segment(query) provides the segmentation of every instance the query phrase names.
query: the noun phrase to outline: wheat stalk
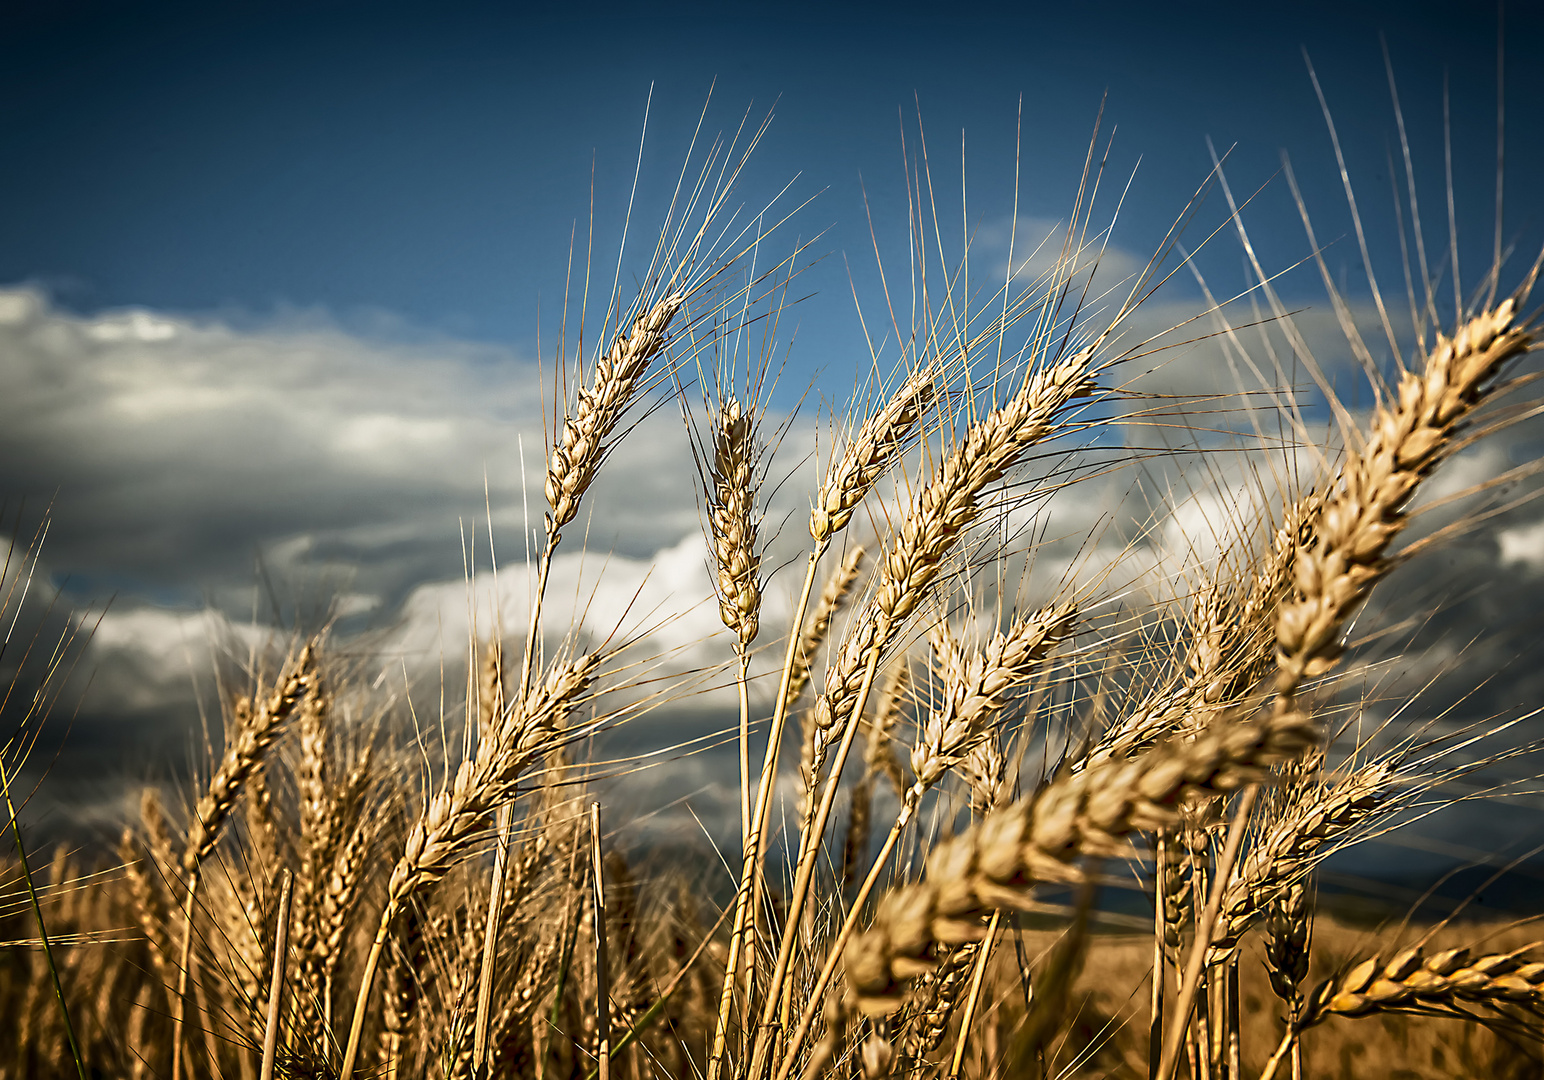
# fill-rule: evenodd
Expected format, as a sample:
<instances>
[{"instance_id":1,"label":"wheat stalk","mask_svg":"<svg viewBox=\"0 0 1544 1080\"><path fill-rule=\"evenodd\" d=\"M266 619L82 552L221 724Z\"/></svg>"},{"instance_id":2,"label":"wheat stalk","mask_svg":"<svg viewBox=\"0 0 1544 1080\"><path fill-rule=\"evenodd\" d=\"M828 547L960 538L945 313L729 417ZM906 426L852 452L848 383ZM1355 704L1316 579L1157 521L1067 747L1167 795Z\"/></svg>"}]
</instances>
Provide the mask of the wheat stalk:
<instances>
[{"instance_id":1,"label":"wheat stalk","mask_svg":"<svg viewBox=\"0 0 1544 1080\"><path fill-rule=\"evenodd\" d=\"M515 795L520 777L562 737L567 716L587 693L601 659L595 654L583 654L554 667L545 682L508 708L490 738L480 741L473 759L463 760L449 785L430 800L413 826L388 880L386 901L366 963L356 1001L340 1078L350 1080L357 1060L364 1021L381 953L397 913L415 891L441 878L455 862L464 857L488 815Z\"/></svg>"},{"instance_id":2,"label":"wheat stalk","mask_svg":"<svg viewBox=\"0 0 1544 1080\"><path fill-rule=\"evenodd\" d=\"M933 645L945 684L942 704L922 726L911 759L915 781L903 796L900 811L832 944L795 1033L782 1049L784 1057L778 1080L786 1080L816 1018L818 1005L842 960L844 948L854 932L865 903L903 830L916 812L924 795L975 745L981 743L1010 691L1030 679L1055 645L1069 635L1076 613L1076 605L1059 603L1014 621L1008 631L996 634L986 647L967 656L945 629L934 630Z\"/></svg>"},{"instance_id":3,"label":"wheat stalk","mask_svg":"<svg viewBox=\"0 0 1544 1080\"><path fill-rule=\"evenodd\" d=\"M1301 714L1271 715L1245 720L1219 720L1194 740L1169 740L1136 757L1058 776L1034 794L987 816L959 836L936 846L929 856L925 881L894 888L882 898L869 929L851 939L844 954L848 979L864 1016L889 1016L905 1004L909 981L937 967L936 948L979 940L984 917L997 908L1024 909L1035 882L1074 882L1083 877L1075 863L1081 856L1119 855L1124 838L1135 832L1168 826L1178 821L1177 803L1190 793L1226 793L1258 778L1268 764L1301 752L1313 737L1313 726Z\"/></svg>"},{"instance_id":4,"label":"wheat stalk","mask_svg":"<svg viewBox=\"0 0 1544 1080\"><path fill-rule=\"evenodd\" d=\"M1331 672L1343 652L1341 637L1345 621L1361 606L1373 586L1394 566L1387 547L1407 523L1406 508L1418 485L1452 449L1458 430L1484 398L1500 368L1528 351L1533 341L1530 330L1514 325L1517 309L1533 284L1531 275L1516 294L1466 320L1451 339L1439 334L1420 371L1405 371L1393 402L1380 405L1373 418L1370 438L1349 453L1313 524L1311 540L1300 546L1293 560L1295 595L1283 602L1276 622L1277 666L1273 715L1293 715L1296 696L1303 683ZM1169 1080L1177 1066L1179 1049L1212 934L1257 789L1252 785L1240 797L1205 912L1200 921L1156 1080Z\"/></svg>"},{"instance_id":5,"label":"wheat stalk","mask_svg":"<svg viewBox=\"0 0 1544 1080\"><path fill-rule=\"evenodd\" d=\"M937 466L929 483L921 489L885 556L876 590L827 675L825 691L816 701L816 720L825 730L840 726L841 740L795 876L789 902L788 925L797 925L813 879L819 837L824 834L837 791L836 781L843 769L883 651L902 622L912 613L940 572L953 545L981 513L980 498L986 487L1003 477L1033 446L1056 434L1061 413L1074 399L1093 393L1092 349L1085 349L1027 372L1018 392L976 422ZM795 936L785 933L773 969L751 1072L757 1073L772 1049L772 1027L782 986L790 967ZM790 1053L781 1072L784 1077L792 1067Z\"/></svg>"},{"instance_id":6,"label":"wheat stalk","mask_svg":"<svg viewBox=\"0 0 1544 1080\"><path fill-rule=\"evenodd\" d=\"M319 684L316 666L316 642L306 642L283 677L259 707L237 716L239 726L234 730L221 762L196 806L180 862L187 878L177 989L174 1001L172 1080L179 1080L182 1072L183 1031L192 958L193 920L202 863L214 847L244 782L251 776L285 724L305 700L317 694Z\"/></svg>"},{"instance_id":7,"label":"wheat stalk","mask_svg":"<svg viewBox=\"0 0 1544 1080\"><path fill-rule=\"evenodd\" d=\"M845 445L842 454L831 459L811 513L810 530L814 543L807 560L806 574L791 625L802 625L819 561L877 481L904 453L936 395L936 370L929 364L912 370L880 408L869 414ZM731 932L731 961L722 993L713 1050L710 1056L706 1080L717 1080L722 1066L740 939L760 898L765 834L770 820L772 791L787 712L794 698L792 691L796 670L802 667L801 677L807 677L807 661L801 659L799 638L790 634L754 805L753 827L747 836L734 925ZM776 1010L781 982L775 975L767 1000L768 1010ZM801 900L790 911L790 925L797 925Z\"/></svg>"}]
</instances>

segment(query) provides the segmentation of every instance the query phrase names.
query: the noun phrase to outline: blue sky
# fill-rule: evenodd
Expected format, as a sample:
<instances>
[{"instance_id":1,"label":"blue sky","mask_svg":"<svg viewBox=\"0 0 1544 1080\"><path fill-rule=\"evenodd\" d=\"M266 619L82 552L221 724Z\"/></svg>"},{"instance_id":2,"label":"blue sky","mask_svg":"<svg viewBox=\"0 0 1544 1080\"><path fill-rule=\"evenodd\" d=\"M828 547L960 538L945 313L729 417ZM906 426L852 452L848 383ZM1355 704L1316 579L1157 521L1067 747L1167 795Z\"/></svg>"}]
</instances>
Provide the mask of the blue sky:
<instances>
[{"instance_id":1,"label":"blue sky","mask_svg":"<svg viewBox=\"0 0 1544 1080\"><path fill-rule=\"evenodd\" d=\"M1434 258L1444 249L1443 83L1449 77L1462 278L1471 287L1490 260L1496 169L1496 18L1469 4L1107 5L654 5L136 4L81 1L11 5L0 43L0 486L10 499L55 500L45 564L66 603L112 606L87 659L97 678L76 720L61 799L116 813L124 775L185 761L196 730L194 699L211 688L210 617L234 640L251 640L256 561L286 590L343 593L350 607L426 655L455 636L434 628L464 600L462 530L490 505L509 560L520 558L522 479L540 470L542 373L549 375L571 242L582 252L592 215L597 264L612 266L648 111L632 239L645 252L705 102L709 133L775 113L741 188L745 205L810 203L773 237L778 256L815 235L785 338L798 328L775 404L787 408L811 382L840 403L869 361L852 293L870 314L881 305L870 224L890 272L906 264L907 170L916 168L919 114L948 244L958 242L961 148L979 249L992 256L1012 212L1017 167L1020 222L1046 232L1069 213L1101 102L1109 171L1094 220L1105 222L1133 169L1111 256L1139 268L1211 169L1210 137L1240 198L1264 188L1245 213L1265 265L1282 269L1311 253L1280 167L1289 152L1332 276L1361 304L1366 285L1329 139L1303 56L1310 55L1335 119L1384 286L1404 298L1391 186L1406 196L1379 35L1385 35L1400 90ZM610 552L622 594L649 580L663 606L706 587L690 461L680 421L662 413L637 432L597 489L592 545ZM1508 632L1485 658L1510 664L1538 628L1537 579L1544 577L1544 524L1523 511L1457 552L1455 637L1483 623ZM1544 243L1544 113L1532 106L1544 3L1507 6L1506 240L1528 256ZM1242 284L1240 246L1225 230L1199 260L1220 293ZM1329 327L1318 271L1311 266L1280 281L1282 294ZM1166 388L1193 393L1216 385L1204 358L1177 363ZM714 659L682 643L712 630L712 610L698 605L679 621L683 662ZM1214 192L1185 236L1193 246L1228 216ZM1527 585L1501 599L1477 590L1500 563ZM1491 686L1486 708L1537 696L1524 678ZM680 768L717 799L723 778L701 759ZM1173 303L1194 307L1195 286L1182 274L1172 284ZM1537 453L1519 436L1497 461ZM806 497L798 482L781 495L791 508Z\"/></svg>"},{"instance_id":2,"label":"blue sky","mask_svg":"<svg viewBox=\"0 0 1544 1080\"><path fill-rule=\"evenodd\" d=\"M573 226L586 222L594 167L598 247L613 244L652 84L653 108L642 209L655 204L714 81L713 121L726 125L743 109L776 111L746 195L764 194L799 173L801 195L824 191L799 222L805 233L831 228L819 252L845 253L858 275L871 269L862 193L866 188L882 231L904 221L901 132L920 107L939 178L957 188L959 137L966 137L972 199L984 213L1005 213L1011 197L1016 111L1024 100L1022 207L1037 218L1064 216L1103 93L1116 173L1143 162L1121 238L1130 249L1150 249L1209 167L1206 139L1232 147L1234 184L1250 191L1277 169L1279 149L1291 151L1330 237L1344 216L1323 124L1301 53L1316 63L1367 200L1387 208L1386 150L1394 129L1377 35L1388 37L1421 170L1441 170L1441 72L1451 70L1460 191L1464 234L1488 233L1494 158L1495 20L1468 4L1106 5L585 5L581 16L561 5L232 4L186 5L44 4L14 20L0 46L0 91L7 102L7 166L0 170L0 281L41 281L60 303L85 312L124 305L261 315L289 304L379 326L379 315L453 336L533 346L538 298L557 295ZM1538 174L1538 111L1528 109L1529 57L1544 6L1511 5L1513 231L1538 234L1539 199L1519 178ZM801 317L837 334L851 325L844 266L835 258L809 278L826 299ZM1284 214L1262 227L1284 230L1283 253L1301 254L1302 234ZM824 361L818 345L798 362Z\"/></svg>"}]
</instances>

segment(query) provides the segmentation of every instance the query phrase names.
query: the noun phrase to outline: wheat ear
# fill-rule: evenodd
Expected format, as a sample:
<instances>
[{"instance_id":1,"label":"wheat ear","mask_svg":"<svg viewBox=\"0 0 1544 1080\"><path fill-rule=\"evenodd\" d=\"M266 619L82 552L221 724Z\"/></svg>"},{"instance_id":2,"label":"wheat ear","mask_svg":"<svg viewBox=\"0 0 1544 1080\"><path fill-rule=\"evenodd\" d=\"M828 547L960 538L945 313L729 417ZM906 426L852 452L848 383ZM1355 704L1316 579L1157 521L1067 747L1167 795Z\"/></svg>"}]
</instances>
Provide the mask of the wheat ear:
<instances>
[{"instance_id":1,"label":"wheat ear","mask_svg":"<svg viewBox=\"0 0 1544 1080\"><path fill-rule=\"evenodd\" d=\"M811 513L810 532L817 544L824 544L847 525L852 515L878 480L905 451L918 429L921 419L931 407L937 395L937 374L933 368L925 365L909 373L889 399L867 419L844 445L842 453L831 458Z\"/></svg>"},{"instance_id":2,"label":"wheat ear","mask_svg":"<svg viewBox=\"0 0 1544 1080\"><path fill-rule=\"evenodd\" d=\"M1273 992L1287 1005L1289 1020L1301 1007L1300 983L1307 976L1311 955L1313 911L1311 895L1306 882L1293 884L1284 894L1273 898L1266 909L1264 924L1265 965ZM1294 1075L1301 1072L1300 1065L1294 1069Z\"/></svg>"},{"instance_id":3,"label":"wheat ear","mask_svg":"<svg viewBox=\"0 0 1544 1080\"><path fill-rule=\"evenodd\" d=\"M849 982L865 1015L888 1016L905 1004L908 981L936 967L935 947L979 940L983 917L996 908L1025 909L1035 882L1068 882L1082 879L1075 861L1082 856L1119 855L1124 837L1177 822L1176 804L1191 792L1224 793L1258 779L1269 764L1301 752L1314 735L1306 717L1290 715L1218 721L1194 740L1169 740L1130 760L1102 763L1077 774L1062 774L1032 795L987 816L959 836L936 846L928 858L926 880L892 889L881 900L870 929L852 938L844 954Z\"/></svg>"},{"instance_id":4,"label":"wheat ear","mask_svg":"<svg viewBox=\"0 0 1544 1080\"><path fill-rule=\"evenodd\" d=\"M672 292L637 314L627 334L617 334L610 347L593 363L590 386L580 386L574 411L565 417L562 434L549 455L544 491L549 507L545 521L547 541L540 557L536 585L515 698L523 701L529 688L551 560L566 525L572 521L610 450L610 440L647 379L648 366L667 346L670 325L686 301L686 293ZM473 1031L472 1064L480 1067L486 1055L497 937L512 811L506 804L497 811L495 860L490 883Z\"/></svg>"},{"instance_id":5,"label":"wheat ear","mask_svg":"<svg viewBox=\"0 0 1544 1080\"><path fill-rule=\"evenodd\" d=\"M892 635L919 604L940 572L956 542L981 513L981 494L1023 458L1030 448L1056 434L1061 413L1074 399L1093 393L1092 350L1081 350L1054 364L1031 369L1016 394L970 426L964 437L940 462L928 484L919 492L885 558L876 591L826 677L826 692L816 701L816 718L824 730L841 729L842 735L811 830L812 841L806 845L790 892L788 925L796 925L812 884L820 836L824 835L837 792L836 780L844 768L882 654ZM771 1053L777 1000L791 963L795 935L785 933L774 967L751 1071L756 1074ZM791 1055L780 1075L791 1069Z\"/></svg>"},{"instance_id":6,"label":"wheat ear","mask_svg":"<svg viewBox=\"0 0 1544 1080\"><path fill-rule=\"evenodd\" d=\"M758 636L761 599L755 497L759 485L757 471L759 451L755 436L755 416L745 411L738 399L730 398L721 405L715 418L712 461L708 486L708 519L715 562L720 614L723 624L733 632L742 650Z\"/></svg>"},{"instance_id":7,"label":"wheat ear","mask_svg":"<svg viewBox=\"0 0 1544 1080\"><path fill-rule=\"evenodd\" d=\"M1453 448L1457 431L1484 399L1499 369L1531 348L1532 332L1514 324L1518 307L1532 283L1531 278L1517 294L1467 320L1451 340L1439 334L1421 370L1404 373L1394 400L1378 406L1366 444L1349 452L1336 485L1325 497L1308 542L1298 549L1293 562L1295 595L1282 604L1276 625L1277 673L1272 710L1277 715L1293 714L1297 693L1305 681L1321 677L1334 668L1343 651L1341 637L1346 620L1361 606L1373 586L1395 565L1386 551L1407 522L1406 508L1420 483ZM1257 790L1253 785L1240 796L1205 912L1200 920L1156 1080L1169 1080L1177 1066L1179 1049L1212 934Z\"/></svg>"},{"instance_id":8,"label":"wheat ear","mask_svg":"<svg viewBox=\"0 0 1544 1080\"><path fill-rule=\"evenodd\" d=\"M1347 835L1381 807L1395 771L1392 761L1378 761L1348 774L1341 781L1307 797L1304 803L1291 811L1252 846L1238 874L1225 885L1217 928L1208 953L1208 966L1215 966L1235 956L1242 937L1266 912L1272 902L1301 882L1322 857L1322 848Z\"/></svg>"},{"instance_id":9,"label":"wheat ear","mask_svg":"<svg viewBox=\"0 0 1544 1080\"><path fill-rule=\"evenodd\" d=\"M251 776L287 722L304 700L316 693L318 683L314 641L304 644L287 674L261 704L238 718L239 724L206 791L197 803L180 863L187 877L177 990L174 1002L172 1080L180 1080L188 985L192 958L193 918L202 862L213 849L245 781Z\"/></svg>"},{"instance_id":10,"label":"wheat ear","mask_svg":"<svg viewBox=\"0 0 1544 1080\"><path fill-rule=\"evenodd\" d=\"M756 827L743 846L743 862L729 944L729 951L707 1071L716 1078L727 1047L728 1025L742 955L750 955L750 936L754 930L753 913L760 909L762 847L759 838L766 826L770 805L763 805L771 790L771 780L775 777L777 749L781 738L781 725L790 705L799 697L808 682L812 661L827 637L833 617L846 600L858 576L865 549L860 545L852 546L826 580L813 613L799 634L791 634L774 716L773 730L765 753L754 812ZM811 554L795 624L803 620L823 542L817 542L816 550Z\"/></svg>"},{"instance_id":11,"label":"wheat ear","mask_svg":"<svg viewBox=\"0 0 1544 1080\"><path fill-rule=\"evenodd\" d=\"M1525 962L1525 956L1542 943L1534 942L1511 951L1473 957L1469 948L1454 948L1426 956L1418 946L1401 951L1385 964L1377 955L1363 961L1339 977L1326 980L1315 989L1293 1019L1286 1037L1268 1062L1260 1080L1269 1080L1300 1033L1334 1016L1358 1017L1387 1012L1404 1012L1475 1019L1475 1015L1462 1007L1467 1004L1502 1012L1506 1006L1520 1006L1536 1013L1544 1009L1544 962Z\"/></svg>"},{"instance_id":12,"label":"wheat ear","mask_svg":"<svg viewBox=\"0 0 1544 1080\"><path fill-rule=\"evenodd\" d=\"M707 486L708 522L715 564L720 616L725 626L735 635L739 713L740 814L742 847L747 842L751 826L749 744L748 647L758 634L761 602L760 559L756 549L757 526L755 502L759 484L758 470L760 451L756 437L756 413L746 411L737 398L730 397L720 405L715 418L712 453Z\"/></svg>"},{"instance_id":13,"label":"wheat ear","mask_svg":"<svg viewBox=\"0 0 1544 1080\"><path fill-rule=\"evenodd\" d=\"M515 796L520 776L549 751L554 740L562 737L568 715L588 692L601 658L585 653L554 667L545 682L507 709L489 738L479 742L474 758L461 762L451 783L429 801L408 834L405 849L392 870L387 887L387 897L361 979L340 1079L352 1080L376 969L392 923L404 903L420 888L439 879L468 852L488 815Z\"/></svg>"},{"instance_id":14,"label":"wheat ear","mask_svg":"<svg viewBox=\"0 0 1544 1080\"><path fill-rule=\"evenodd\" d=\"M898 839L926 794L968 751L984 739L1010 691L1032 678L1055 645L1069 635L1077 611L1073 604L1059 604L1014 621L1008 631L997 633L985 648L967 654L946 630L934 631L933 644L945 685L941 704L923 724L910 758L916 779L903 797L900 811L832 944L796 1030L782 1049L784 1056L777 1080L786 1080L817 1016L820 1001L835 974L863 910Z\"/></svg>"},{"instance_id":15,"label":"wheat ear","mask_svg":"<svg viewBox=\"0 0 1544 1080\"><path fill-rule=\"evenodd\" d=\"M810 530L814 543L808 557L805 578L791 624L797 628L804 620L819 560L879 479L906 451L937 394L936 371L930 364L911 371L881 407L868 416L841 452L830 461L811 514ZM793 699L791 691L799 661L800 637L790 634L755 800L753 826L747 840L731 946L734 950L760 898L764 848L762 841L770 822L772 793L787 713ZM720 1080L736 963L729 964L706 1080ZM770 1010L778 1008L776 987L767 999Z\"/></svg>"},{"instance_id":16,"label":"wheat ear","mask_svg":"<svg viewBox=\"0 0 1544 1080\"><path fill-rule=\"evenodd\" d=\"M669 326L687 298L681 293L672 293L637 315L627 335L618 335L609 349L593 365L591 386L580 388L575 412L565 420L562 436L550 455L544 491L549 505L548 530L552 536L572 521L608 450L607 444L645 377L650 362L665 348Z\"/></svg>"},{"instance_id":17,"label":"wheat ear","mask_svg":"<svg viewBox=\"0 0 1544 1080\"><path fill-rule=\"evenodd\" d=\"M323 1011L329 1030L333 1020L333 996L335 976L346 949L349 920L365 868L365 862L374 839L373 830L361 828L365 800L374 781L372 749L366 748L350 772L334 802L334 812L342 825L342 842L338 843L326 876L320 904L318 944L321 973Z\"/></svg>"}]
</instances>

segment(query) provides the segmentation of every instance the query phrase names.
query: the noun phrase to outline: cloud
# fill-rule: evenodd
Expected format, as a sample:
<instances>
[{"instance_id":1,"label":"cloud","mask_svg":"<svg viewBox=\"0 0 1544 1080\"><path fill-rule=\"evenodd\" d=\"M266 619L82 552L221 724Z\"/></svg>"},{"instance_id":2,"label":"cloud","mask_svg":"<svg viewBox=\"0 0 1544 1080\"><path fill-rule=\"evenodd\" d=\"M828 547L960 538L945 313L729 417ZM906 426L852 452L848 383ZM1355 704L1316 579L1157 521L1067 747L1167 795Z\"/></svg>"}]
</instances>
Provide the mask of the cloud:
<instances>
[{"instance_id":1,"label":"cloud","mask_svg":"<svg viewBox=\"0 0 1544 1080\"><path fill-rule=\"evenodd\" d=\"M541 520L544 398L552 379L516 350L447 339L409 341L354 333L313 313L248 324L136 310L84 317L57 308L39 289L0 291L0 487L56 498L46 552L48 581L66 601L116 594L81 664L93 679L71 737L69 783L52 789L88 817L106 821L123 803L122 781L170 759L185 760L198 732L197 692L210 693L216 671L274 640L266 585L252 573L258 555L287 614L305 594L342 616L349 632L368 627L368 659L378 671L427 678L460 670L468 641L498 625L517 639L528 621L535 571L526 561L525 527ZM638 830L651 838L696 833L695 811L718 842L731 840L734 692L725 668L733 653L717 617L695 492L696 474L681 419L668 407L642 421L609 461L553 563L544 620L547 648L627 645L610 666L616 678L651 680L632 695L659 694L660 708L610 734L604 752L622 758L673 747L611 789L618 803L649 819ZM1010 605L1031 607L1074 585L1133 608L1182 596L1256 512L1262 476L1314 466L1321 449L1259 451L1245 413L1219 415L1199 407L1205 434L1152 422L1097 431L1083 461L1112 466L1072 486L1036 488L1064 459L1036 463L982 519L982 531L1009 536L1018 558L1007 574ZM1395 700L1464 701L1459 718L1502 713L1544 693L1544 678L1521 664L1539 620L1538 588L1513 574L1497 589L1496 568L1544 566L1544 526L1513 509L1427 557L1445 560L1438 575L1400 569L1383 599L1383 618L1419 627L1402 656L1379 676ZM792 469L767 512L765 566L787 568L768 585L752 703L765 712L807 540L802 527L825 429L800 420L782 441L775 478ZM1264 372L1275 368L1257 330L1240 344L1213 337L1130 366L1131 389L1185 398L1240 391L1233 372L1251 379L1241 346ZM1427 501L1492 479L1528 446L1522 427L1459 455L1432 482ZM1300 337L1337 377L1346 371L1333 318L1299 314ZM853 541L892 518L914 497L914 483L887 481L853 527ZM1131 328L1136 339L1177 323L1194 309L1149 302ZM1474 512L1453 505L1423 519L1414 535ZM1208 456L1166 453L1165 446L1227 448ZM1476 690L1475 670L1506 672ZM499 557L495 576L488 553L490 526Z\"/></svg>"},{"instance_id":2,"label":"cloud","mask_svg":"<svg viewBox=\"0 0 1544 1080\"><path fill-rule=\"evenodd\" d=\"M1544 520L1509 528L1497 530L1496 537L1499 548L1499 558L1502 566L1520 566L1529 571L1544 569Z\"/></svg>"},{"instance_id":3,"label":"cloud","mask_svg":"<svg viewBox=\"0 0 1544 1080\"><path fill-rule=\"evenodd\" d=\"M168 593L189 607L207 595L224 610L247 604L255 553L287 566L336 566L357 575L354 590L394 603L426 576L446 576L459 565L458 522L484 516L485 483L498 534L520 537L523 523L522 456L539 520L543 395L552 392L537 363L508 349L446 339L408 344L361 338L316 318L279 318L245 331L217 321L130 311L85 318L57 309L36 289L0 291L0 487L14 494L57 495L51 557L85 579L146 594ZM667 482L686 445L678 424L663 416L645 423L601 478L596 517L582 523L601 544L637 557L676 540L695 519L690 492Z\"/></svg>"}]
</instances>

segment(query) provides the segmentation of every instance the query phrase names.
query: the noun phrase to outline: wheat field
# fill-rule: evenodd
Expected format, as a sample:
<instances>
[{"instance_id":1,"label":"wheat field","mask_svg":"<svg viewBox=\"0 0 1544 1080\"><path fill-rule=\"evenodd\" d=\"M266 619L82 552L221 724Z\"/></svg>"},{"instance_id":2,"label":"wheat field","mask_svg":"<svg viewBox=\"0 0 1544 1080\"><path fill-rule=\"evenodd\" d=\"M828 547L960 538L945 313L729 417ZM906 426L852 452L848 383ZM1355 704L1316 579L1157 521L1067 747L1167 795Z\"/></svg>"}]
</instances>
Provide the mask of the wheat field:
<instances>
[{"instance_id":1,"label":"wheat field","mask_svg":"<svg viewBox=\"0 0 1544 1080\"><path fill-rule=\"evenodd\" d=\"M225 741L193 791L147 790L110 860L30 849L11 783L27 750L26 729L0 750L14 854L0 866L0 1077L497 1077L755 1080L825 1077L1067 1077L1538 1076L1544 1068L1544 951L1529 920L1346 918L1321 899L1320 864L1352 845L1408 828L1442 805L1526 792L1543 771L1509 732L1518 716L1432 717L1392 679L1411 627L1383 617L1375 599L1482 521L1512 474L1431 490L1450 459L1537 413L1535 262L1497 247L1487 276L1467 282L1413 231L1405 267L1368 269L1368 298L1321 281L1342 336L1329 356L1257 261L1238 297L1203 295L1186 317L1155 327L1144 320L1159 288L1193 277L1198 241L1254 248L1220 164L1196 196L1229 204L1216 232L1180 242L1192 205L1146 265L1121 276L1102 270L1109 194L1096 136L1064 229L1010 245L1006 271L983 287L966 251L944 251L927 173L913 175L911 295L875 298L872 374L821 416L808 454L776 395L780 324L808 247L785 240L781 212L737 213L733 197L756 134L689 160L652 250L591 340L566 343L555 361L528 622L512 626L493 611L448 671L434 716L382 687L365 651L326 628L289 633L232 667L219 703ZM704 532L729 661L683 672L621 628L599 640L544 615L554 557L584 545L591 487L643 414L677 408L690 433ZM709 874L623 852L614 841L609 779L649 763L608 758L605 734L700 697L724 708L715 736L737 762L728 845ZM1046 543L1080 484L1183 459L1183 482L1141 522L1097 524L1070 561ZM1254 380L1189 398L1150 392L1140 376L1202 342ZM1233 495L1160 564L1149 553L1204 483ZM14 544L5 582L14 611L40 548ZM9 645L55 658L72 642ZM798 517L771 509L795 487Z\"/></svg>"}]
</instances>

